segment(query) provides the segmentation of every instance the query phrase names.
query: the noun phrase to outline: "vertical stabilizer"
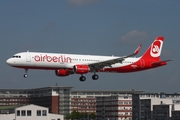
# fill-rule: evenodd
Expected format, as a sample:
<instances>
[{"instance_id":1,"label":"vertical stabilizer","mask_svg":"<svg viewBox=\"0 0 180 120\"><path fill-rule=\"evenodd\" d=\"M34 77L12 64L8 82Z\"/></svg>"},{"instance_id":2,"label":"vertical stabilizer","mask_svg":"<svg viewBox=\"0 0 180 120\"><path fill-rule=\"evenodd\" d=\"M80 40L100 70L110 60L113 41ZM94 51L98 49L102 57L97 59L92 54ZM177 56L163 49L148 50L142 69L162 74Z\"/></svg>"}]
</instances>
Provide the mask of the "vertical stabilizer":
<instances>
[{"instance_id":1,"label":"vertical stabilizer","mask_svg":"<svg viewBox=\"0 0 180 120\"><path fill-rule=\"evenodd\" d=\"M147 50L142 57L144 59L150 59L159 61L160 59L160 57L163 45L164 39L164 37L162 36L158 36Z\"/></svg>"}]
</instances>

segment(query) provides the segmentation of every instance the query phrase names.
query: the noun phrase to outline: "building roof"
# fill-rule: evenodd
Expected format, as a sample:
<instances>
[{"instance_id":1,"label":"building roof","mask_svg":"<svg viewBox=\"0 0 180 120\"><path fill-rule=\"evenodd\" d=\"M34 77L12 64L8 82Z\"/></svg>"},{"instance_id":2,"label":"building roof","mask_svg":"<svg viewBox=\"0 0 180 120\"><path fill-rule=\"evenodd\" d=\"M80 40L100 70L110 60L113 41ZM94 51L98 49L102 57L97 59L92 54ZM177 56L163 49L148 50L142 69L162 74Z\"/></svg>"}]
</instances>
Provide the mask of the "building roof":
<instances>
[{"instance_id":1,"label":"building roof","mask_svg":"<svg viewBox=\"0 0 180 120\"><path fill-rule=\"evenodd\" d=\"M63 86L51 86L47 87L35 88L28 89L26 88L16 88L18 89L14 88L8 88L0 89L0 93L2 91L24 91L35 90L46 89L59 88L70 88L70 89L74 87L72 86L65 86L67 87Z\"/></svg>"},{"instance_id":2,"label":"building roof","mask_svg":"<svg viewBox=\"0 0 180 120\"><path fill-rule=\"evenodd\" d=\"M73 90L70 92L102 92L100 93L104 92L102 93L109 92L114 93L112 92L117 93L132 93L130 94L135 93L142 93L145 91L139 90Z\"/></svg>"},{"instance_id":3,"label":"building roof","mask_svg":"<svg viewBox=\"0 0 180 120\"><path fill-rule=\"evenodd\" d=\"M47 107L39 106L40 105L28 104L30 105L19 106L21 107L16 107L16 109L25 108L32 107L36 107L40 108L49 109Z\"/></svg>"}]
</instances>

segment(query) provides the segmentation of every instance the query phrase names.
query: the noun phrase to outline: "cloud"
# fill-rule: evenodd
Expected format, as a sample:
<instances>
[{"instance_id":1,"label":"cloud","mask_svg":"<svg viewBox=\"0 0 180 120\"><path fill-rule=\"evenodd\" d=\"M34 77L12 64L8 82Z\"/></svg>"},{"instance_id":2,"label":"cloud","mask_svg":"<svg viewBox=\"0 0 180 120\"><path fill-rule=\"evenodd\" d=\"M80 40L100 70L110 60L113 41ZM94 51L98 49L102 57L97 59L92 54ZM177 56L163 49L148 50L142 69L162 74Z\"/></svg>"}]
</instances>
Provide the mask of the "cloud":
<instances>
[{"instance_id":1,"label":"cloud","mask_svg":"<svg viewBox=\"0 0 180 120\"><path fill-rule=\"evenodd\" d=\"M176 56L173 51L169 50L163 49L162 53L164 54L162 55L168 58L174 58Z\"/></svg>"},{"instance_id":2,"label":"cloud","mask_svg":"<svg viewBox=\"0 0 180 120\"><path fill-rule=\"evenodd\" d=\"M121 41L122 41L128 44L134 44L138 43L138 44L143 41L147 39L148 38L148 34L147 33L142 31L143 32L140 31L134 30L127 33L127 34L121 37Z\"/></svg>"},{"instance_id":3,"label":"cloud","mask_svg":"<svg viewBox=\"0 0 180 120\"><path fill-rule=\"evenodd\" d=\"M43 26L42 29L43 32L46 32L54 30L57 26L58 25L54 22L49 22Z\"/></svg>"},{"instance_id":4,"label":"cloud","mask_svg":"<svg viewBox=\"0 0 180 120\"><path fill-rule=\"evenodd\" d=\"M93 4L99 2L101 0L67 0L68 3L73 6L81 6Z\"/></svg>"},{"instance_id":5,"label":"cloud","mask_svg":"<svg viewBox=\"0 0 180 120\"><path fill-rule=\"evenodd\" d=\"M180 77L179 75L174 75L170 77L171 78L167 80L168 84L174 84L175 83L176 84L177 82L177 85Z\"/></svg>"}]
</instances>

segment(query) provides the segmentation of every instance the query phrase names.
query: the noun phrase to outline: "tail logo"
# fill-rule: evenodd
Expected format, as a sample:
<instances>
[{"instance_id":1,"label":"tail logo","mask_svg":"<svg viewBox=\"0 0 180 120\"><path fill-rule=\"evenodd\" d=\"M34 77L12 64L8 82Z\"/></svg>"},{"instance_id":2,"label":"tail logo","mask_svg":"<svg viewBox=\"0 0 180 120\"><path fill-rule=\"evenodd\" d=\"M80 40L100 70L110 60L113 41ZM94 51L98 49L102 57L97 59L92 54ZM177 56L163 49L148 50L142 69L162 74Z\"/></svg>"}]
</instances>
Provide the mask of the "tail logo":
<instances>
[{"instance_id":1,"label":"tail logo","mask_svg":"<svg viewBox=\"0 0 180 120\"><path fill-rule=\"evenodd\" d=\"M152 51L154 54L158 53L160 48L156 45L155 44L152 50Z\"/></svg>"},{"instance_id":2,"label":"tail logo","mask_svg":"<svg viewBox=\"0 0 180 120\"><path fill-rule=\"evenodd\" d=\"M163 43L164 42L160 40L156 40L151 46L151 50L150 53L152 57L159 57L160 56Z\"/></svg>"}]
</instances>

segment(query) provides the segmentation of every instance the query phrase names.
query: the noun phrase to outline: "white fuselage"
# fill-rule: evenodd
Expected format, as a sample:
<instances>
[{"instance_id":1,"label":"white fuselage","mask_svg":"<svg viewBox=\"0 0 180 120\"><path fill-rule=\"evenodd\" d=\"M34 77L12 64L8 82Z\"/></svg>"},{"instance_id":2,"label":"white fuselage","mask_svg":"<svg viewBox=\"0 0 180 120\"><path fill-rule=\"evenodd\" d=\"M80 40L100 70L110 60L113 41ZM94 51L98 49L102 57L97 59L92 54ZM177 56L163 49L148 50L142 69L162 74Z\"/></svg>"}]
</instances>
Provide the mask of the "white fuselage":
<instances>
[{"instance_id":1,"label":"white fuselage","mask_svg":"<svg viewBox=\"0 0 180 120\"><path fill-rule=\"evenodd\" d=\"M16 54L11 58L7 60L7 63L12 66L14 67L32 69L55 69L53 70L62 69L66 69L64 68L72 69L74 65L80 64L81 65L87 65L91 63L95 63L99 62L113 59L119 57L111 56L106 56L88 55L69 54L47 53L31 52L30 52L21 52L23 53L18 53ZM104 67L107 68L116 68L126 66L134 63L140 59L140 57L138 58L127 58L121 63L116 63L110 66Z\"/></svg>"}]
</instances>

